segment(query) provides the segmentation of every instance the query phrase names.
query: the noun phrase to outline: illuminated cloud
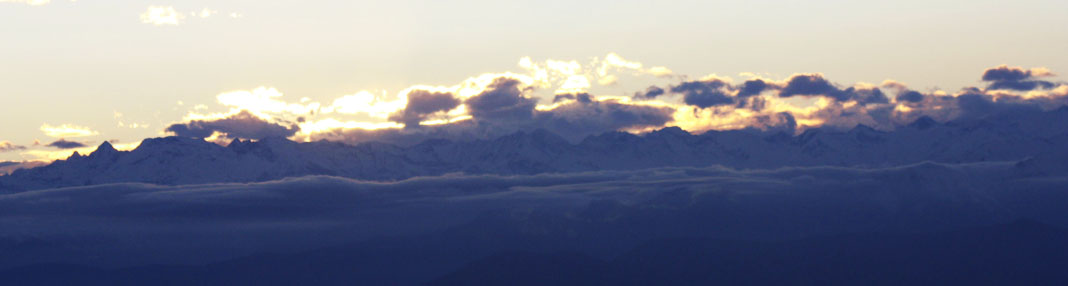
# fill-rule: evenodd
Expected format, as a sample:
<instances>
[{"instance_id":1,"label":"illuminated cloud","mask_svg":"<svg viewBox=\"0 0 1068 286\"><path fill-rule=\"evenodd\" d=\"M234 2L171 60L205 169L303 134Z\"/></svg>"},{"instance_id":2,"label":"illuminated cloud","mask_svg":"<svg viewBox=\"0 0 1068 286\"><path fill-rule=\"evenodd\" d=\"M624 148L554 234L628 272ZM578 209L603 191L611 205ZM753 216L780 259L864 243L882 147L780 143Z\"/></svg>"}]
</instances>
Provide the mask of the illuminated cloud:
<instances>
[{"instance_id":1,"label":"illuminated cloud","mask_svg":"<svg viewBox=\"0 0 1068 286\"><path fill-rule=\"evenodd\" d=\"M225 92L216 96L217 102L222 105L229 108L233 111L244 110L261 117L270 117L271 115L284 114L306 115L316 111L321 107L319 103L310 103L306 104L290 103L280 100L284 94L272 87L265 87L261 86L251 90L244 90Z\"/></svg>"},{"instance_id":2,"label":"illuminated cloud","mask_svg":"<svg viewBox=\"0 0 1068 286\"><path fill-rule=\"evenodd\" d=\"M142 128L149 128L151 125L147 123L127 122L123 120L124 114L117 112L113 112L113 117L117 122L117 126L123 128L129 128L133 129ZM183 104L178 104L181 105Z\"/></svg>"},{"instance_id":3,"label":"illuminated cloud","mask_svg":"<svg viewBox=\"0 0 1068 286\"><path fill-rule=\"evenodd\" d=\"M193 17L206 18L210 17L218 13L218 11L216 10L212 10L208 8L204 8L199 11L190 13Z\"/></svg>"},{"instance_id":4,"label":"illuminated cloud","mask_svg":"<svg viewBox=\"0 0 1068 286\"><path fill-rule=\"evenodd\" d=\"M26 146L16 145L8 141L0 141L0 152L4 152L22 150L26 150Z\"/></svg>"},{"instance_id":5,"label":"illuminated cloud","mask_svg":"<svg viewBox=\"0 0 1068 286\"><path fill-rule=\"evenodd\" d=\"M332 104L322 109L322 113L335 113L351 115L365 115L376 118L385 119L390 115L404 108L406 101L402 96L392 100L386 99L384 95L376 95L367 91L361 91L357 93L343 96L334 100ZM317 104L312 105L317 106Z\"/></svg>"},{"instance_id":6,"label":"illuminated cloud","mask_svg":"<svg viewBox=\"0 0 1068 286\"><path fill-rule=\"evenodd\" d=\"M62 149L71 149L78 148L87 147L87 145L83 143L74 141L70 141L63 139L58 140L44 146L57 148Z\"/></svg>"},{"instance_id":7,"label":"illuminated cloud","mask_svg":"<svg viewBox=\"0 0 1068 286\"><path fill-rule=\"evenodd\" d=\"M179 25L185 17L184 14L178 12L174 7L166 6L151 6L143 13L140 16L141 22L158 26L167 25Z\"/></svg>"},{"instance_id":8,"label":"illuminated cloud","mask_svg":"<svg viewBox=\"0 0 1068 286\"><path fill-rule=\"evenodd\" d=\"M665 77L673 75L673 72L668 68L660 66L649 68L643 68L643 64L639 62L627 60L615 53L610 53L602 60L594 62L599 65L596 73L599 77L598 83L602 85L614 85L618 81L618 77L613 72L628 72L634 74L646 74L658 77Z\"/></svg>"},{"instance_id":9,"label":"illuminated cloud","mask_svg":"<svg viewBox=\"0 0 1068 286\"><path fill-rule=\"evenodd\" d=\"M296 134L300 129L298 125L294 124L287 126L277 123L273 123L258 117L247 111L241 111L228 117L212 120L193 120L187 123L183 123L173 124L166 128L166 131L182 137L208 138L218 133L227 138L256 139L261 139L271 137L290 137Z\"/></svg>"},{"instance_id":10,"label":"illuminated cloud","mask_svg":"<svg viewBox=\"0 0 1068 286\"><path fill-rule=\"evenodd\" d=\"M566 61L549 59L541 62L537 62L528 57L522 58L519 62L519 66L528 72L534 81L531 85L541 89L547 89L551 87L558 87L552 92L556 94L576 94L590 91L593 81L602 86L615 85L623 75L635 76L650 75L657 77L666 77L674 74L669 68L659 66L645 69L642 63L628 60L615 53L609 53L603 58L593 58L584 64L577 61Z\"/></svg>"},{"instance_id":11,"label":"illuminated cloud","mask_svg":"<svg viewBox=\"0 0 1068 286\"><path fill-rule=\"evenodd\" d=\"M69 124L65 124L58 126L54 126L47 124L43 124L39 129L48 136L55 138L80 137L84 137L98 135L99 133L88 128Z\"/></svg>"}]
</instances>

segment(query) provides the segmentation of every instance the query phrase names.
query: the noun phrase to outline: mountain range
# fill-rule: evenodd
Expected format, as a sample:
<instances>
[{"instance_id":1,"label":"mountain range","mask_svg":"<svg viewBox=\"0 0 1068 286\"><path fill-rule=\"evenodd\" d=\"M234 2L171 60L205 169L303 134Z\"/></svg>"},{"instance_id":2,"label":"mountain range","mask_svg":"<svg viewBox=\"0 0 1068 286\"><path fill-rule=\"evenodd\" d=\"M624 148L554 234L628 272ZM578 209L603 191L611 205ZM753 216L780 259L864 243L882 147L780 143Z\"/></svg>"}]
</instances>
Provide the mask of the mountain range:
<instances>
[{"instance_id":1,"label":"mountain range","mask_svg":"<svg viewBox=\"0 0 1068 286\"><path fill-rule=\"evenodd\" d=\"M1049 124L1053 122L1068 122L1068 107L1046 112L1014 112L941 123L925 117L891 131L881 131L860 124L850 130L810 129L797 135L746 130L719 131L691 134L677 127L670 127L640 135L623 132L611 132L588 137L576 144L546 130L522 131L494 139L463 141L432 139L411 146L374 142L351 145L330 141L295 142L282 138L267 138L255 141L235 140L225 146L194 138L173 137L145 139L134 151L118 151L106 142L89 155L78 154L42 167L18 170L0 178L0 192L16 192L50 188L128 182L175 185L229 182L257 182L312 175L323 175L365 180L392 181L421 176L434 176L453 173L510 175L611 170L633 170L659 167L706 166L718 165L746 169L764 169L798 166L888 167L923 162L960 163L994 161L1025 161L1033 172L1058 173L1068 169L1068 136L1068 124Z\"/></svg>"}]
</instances>

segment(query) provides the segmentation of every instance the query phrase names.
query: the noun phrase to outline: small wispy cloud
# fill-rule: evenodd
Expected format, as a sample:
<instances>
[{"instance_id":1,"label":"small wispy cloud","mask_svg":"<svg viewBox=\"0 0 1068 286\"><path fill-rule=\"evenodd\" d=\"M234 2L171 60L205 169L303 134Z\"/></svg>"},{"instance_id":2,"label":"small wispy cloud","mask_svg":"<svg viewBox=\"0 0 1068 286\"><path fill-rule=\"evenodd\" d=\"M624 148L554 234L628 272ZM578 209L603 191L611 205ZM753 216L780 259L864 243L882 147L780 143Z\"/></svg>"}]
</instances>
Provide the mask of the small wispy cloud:
<instances>
[{"instance_id":1,"label":"small wispy cloud","mask_svg":"<svg viewBox=\"0 0 1068 286\"><path fill-rule=\"evenodd\" d=\"M0 152L14 151L18 150L22 150L26 149L26 146L16 145L8 141L0 141Z\"/></svg>"},{"instance_id":2,"label":"small wispy cloud","mask_svg":"<svg viewBox=\"0 0 1068 286\"><path fill-rule=\"evenodd\" d=\"M139 16L143 23L159 26L170 25L175 26L184 24L187 19L206 19L220 14L220 11L205 7L198 10L185 10L180 13L179 9L172 6L151 6ZM233 12L226 13L221 13L235 19L243 17L241 13Z\"/></svg>"},{"instance_id":3,"label":"small wispy cloud","mask_svg":"<svg viewBox=\"0 0 1068 286\"><path fill-rule=\"evenodd\" d=\"M199 11L190 13L193 17L206 18L210 17L216 14L218 14L218 10L212 10L208 8L204 8Z\"/></svg>"},{"instance_id":4,"label":"small wispy cloud","mask_svg":"<svg viewBox=\"0 0 1068 286\"><path fill-rule=\"evenodd\" d=\"M50 3L50 0L0 0L0 3L14 3L25 4L33 6L45 5Z\"/></svg>"},{"instance_id":5,"label":"small wispy cloud","mask_svg":"<svg viewBox=\"0 0 1068 286\"><path fill-rule=\"evenodd\" d=\"M85 147L89 146L84 143L75 141L69 141L64 139L60 139L56 141L46 145L45 146L57 148L62 149L72 149Z\"/></svg>"},{"instance_id":6,"label":"small wispy cloud","mask_svg":"<svg viewBox=\"0 0 1068 286\"><path fill-rule=\"evenodd\" d=\"M158 26L167 25L179 25L184 18L184 14L178 12L174 7L166 6L150 6L145 12L140 15L142 22Z\"/></svg>"},{"instance_id":7,"label":"small wispy cloud","mask_svg":"<svg viewBox=\"0 0 1068 286\"><path fill-rule=\"evenodd\" d=\"M59 126L54 126L47 124L43 124L39 129L48 136L56 138L75 137L84 137L98 135L99 133L90 129L91 128L68 124L64 124Z\"/></svg>"}]
</instances>

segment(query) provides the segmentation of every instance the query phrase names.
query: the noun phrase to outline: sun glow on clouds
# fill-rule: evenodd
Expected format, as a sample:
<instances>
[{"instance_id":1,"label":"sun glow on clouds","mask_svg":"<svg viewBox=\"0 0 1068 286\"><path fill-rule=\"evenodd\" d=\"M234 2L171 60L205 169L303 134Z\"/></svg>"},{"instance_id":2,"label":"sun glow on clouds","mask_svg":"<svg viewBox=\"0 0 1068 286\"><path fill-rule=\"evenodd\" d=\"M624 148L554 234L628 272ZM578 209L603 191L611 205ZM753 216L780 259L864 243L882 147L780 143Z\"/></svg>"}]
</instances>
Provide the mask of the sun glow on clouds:
<instances>
[{"instance_id":1,"label":"sun glow on clouds","mask_svg":"<svg viewBox=\"0 0 1068 286\"><path fill-rule=\"evenodd\" d=\"M202 10L198 12L194 12L190 13L193 17L206 18L218 13L218 11L216 10L212 10L208 8L203 8Z\"/></svg>"},{"instance_id":2,"label":"sun glow on clouds","mask_svg":"<svg viewBox=\"0 0 1068 286\"><path fill-rule=\"evenodd\" d=\"M166 6L150 6L145 12L140 15L140 19L144 23L160 26L165 25L179 25L185 16L177 11L174 7Z\"/></svg>"},{"instance_id":3,"label":"sun glow on clouds","mask_svg":"<svg viewBox=\"0 0 1068 286\"><path fill-rule=\"evenodd\" d=\"M218 10L214 10L206 7L198 10L191 11L187 13L179 12L179 10L171 6L149 6L147 10L140 15L140 19L144 23L158 26L169 25L175 26L183 24L187 16L194 19L198 18L203 19L211 17L220 13ZM239 18L243 16L239 13L233 12L229 14L230 18Z\"/></svg>"},{"instance_id":4,"label":"sun glow on clouds","mask_svg":"<svg viewBox=\"0 0 1068 286\"><path fill-rule=\"evenodd\" d=\"M58 126L54 126L47 124L43 124L39 129L48 136L56 138L77 137L84 137L98 135L99 133L90 129L87 127L78 126L69 124L65 124Z\"/></svg>"},{"instance_id":5,"label":"sun glow on clouds","mask_svg":"<svg viewBox=\"0 0 1068 286\"><path fill-rule=\"evenodd\" d=\"M630 125L619 130L640 133L674 125L694 133L712 130L755 129L796 134L814 127L851 128L857 124L864 124L877 129L892 129L922 116L930 116L940 121L952 119L963 112L955 100L959 95L978 92L994 100L1010 102L1032 99L1046 100L1052 106L1068 97L1068 85L1061 84L1029 91L964 89L956 94L938 90L925 92L920 99L898 98L911 91L903 82L887 81L879 85L861 83L845 86L831 82L818 73L797 74L781 79L768 79L752 73L742 75L745 79L738 81L712 74L694 81L663 67L646 68L642 63L626 60L614 52L602 58L593 58L588 62L553 60L536 61L528 57L521 58L517 64L523 72L487 73L465 79L452 86L413 85L396 93L363 90L339 96L323 104L309 98L286 100L282 92L271 87L225 92L216 97L218 103L229 110L211 113L211 107L198 103L183 120L220 120L246 112L268 123L286 127L294 126L291 139L303 141L330 137L317 135L342 135L348 130L397 129L389 132L407 132L423 126L441 125L470 120L474 124L481 124L468 106L469 100L491 89L501 79L513 80L520 98L494 98L494 104L509 104L507 100L515 100L520 104L534 103L534 110L554 120L576 121L576 115L596 117L605 112L620 112L617 117L642 116L627 110L668 110L666 126ZM655 77L670 77L671 83L653 86L660 91L623 96L596 94L591 89L611 89L618 75L627 75L637 82L648 81ZM458 102L424 113L409 110L409 95L439 94ZM1033 69L1029 72L1032 76L1050 74L1049 70ZM758 81L755 90L748 85Z\"/></svg>"},{"instance_id":6,"label":"sun glow on clouds","mask_svg":"<svg viewBox=\"0 0 1068 286\"><path fill-rule=\"evenodd\" d=\"M645 75L651 75L657 77L666 77L674 74L670 69L660 66L645 69L643 63L627 60L615 53L609 53L603 58L592 58L587 64L582 64L577 61L566 61L550 59L543 62L536 62L527 56L519 60L519 66L528 72L534 81L533 86L544 89L554 86L560 87L553 92L558 94L567 93L579 93L586 92L592 87L591 82L595 81L602 86L614 85L619 79L618 74L627 74L636 76Z\"/></svg>"},{"instance_id":7,"label":"sun glow on clouds","mask_svg":"<svg viewBox=\"0 0 1068 286\"><path fill-rule=\"evenodd\" d=\"M311 102L307 104L293 103L288 103L279 99L283 96L283 93L272 87L264 87L260 86L252 90L243 90L226 92L219 94L216 98L219 103L234 110L246 110L262 118L270 118L272 114L294 114L301 115L310 113L319 109L320 104L316 102Z\"/></svg>"},{"instance_id":8,"label":"sun glow on clouds","mask_svg":"<svg viewBox=\"0 0 1068 286\"><path fill-rule=\"evenodd\" d=\"M300 129L293 139L308 140L317 134L353 129L403 128L403 124L389 120L388 116L404 109L408 103L408 94L417 90L452 94L462 101L482 93L498 78L509 78L517 80L525 95L541 99L535 110L550 111L575 100L551 101L553 94L588 92L591 87L590 79L603 83L604 78L612 79L618 72L659 77L673 74L664 67L644 68L642 63L629 61L611 52L603 60L595 58L585 65L575 61L547 60L539 63L528 57L520 58L519 65L527 73L488 73L466 79L453 86L414 85L391 96L386 92L361 91L335 98L328 106L304 97L295 103L284 100L284 94L275 88L267 87L221 93L217 97L217 102L230 110L224 112L201 114L206 109L202 105L189 113L183 120L211 120L225 118L245 110L264 120L286 125L296 121ZM802 128L824 124L817 113L833 103L825 99L798 97L780 98L772 94L754 95L764 107L759 111L731 106L723 106L712 108L699 108L683 104L679 98L666 95L656 100L633 101L629 96L593 96L597 101L609 101L635 106L669 107L675 110L672 125L691 131L734 129L753 127L761 128L791 122ZM442 112L438 116L423 120L420 125L440 125L471 119L465 103ZM703 80L731 80L727 78L711 76ZM536 90L547 90L553 93L537 95ZM787 120L781 113L788 113L794 116ZM640 133L649 130L626 130Z\"/></svg>"},{"instance_id":9,"label":"sun glow on clouds","mask_svg":"<svg viewBox=\"0 0 1068 286\"><path fill-rule=\"evenodd\" d=\"M404 108L407 103L406 97L400 96L393 100L386 99L386 94L376 95L367 91L361 91L354 94L343 96L334 100L331 106L326 107L322 109L322 113L336 113L353 115L358 114L365 114L371 117L376 118L385 119L392 113Z\"/></svg>"}]
</instances>

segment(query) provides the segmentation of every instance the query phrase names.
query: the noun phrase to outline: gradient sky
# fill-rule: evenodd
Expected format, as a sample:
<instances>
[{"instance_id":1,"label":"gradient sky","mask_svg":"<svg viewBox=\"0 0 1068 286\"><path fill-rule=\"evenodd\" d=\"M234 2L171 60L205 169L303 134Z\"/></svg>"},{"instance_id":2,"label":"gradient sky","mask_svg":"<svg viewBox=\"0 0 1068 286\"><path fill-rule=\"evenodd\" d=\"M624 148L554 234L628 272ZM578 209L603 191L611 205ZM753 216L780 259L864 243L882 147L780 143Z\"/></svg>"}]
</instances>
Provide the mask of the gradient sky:
<instances>
[{"instance_id":1,"label":"gradient sky","mask_svg":"<svg viewBox=\"0 0 1068 286\"><path fill-rule=\"evenodd\" d=\"M527 72L518 64L525 56L540 64L551 59L590 65L612 52L629 61L642 63L646 72L624 72L616 85L594 85L588 90L595 95L628 95L654 84L662 86L714 74L745 81L744 71L779 81L795 73L822 73L829 79L844 86L860 82L877 84L891 78L923 91L941 89L951 92L967 86L981 86L981 71L1003 64L1068 72L1067 1L608 1L108 1L90 0L0 1L0 95L5 103L0 106L0 139L27 149L0 153L0 161L45 159L43 152L57 149L31 145L37 140L45 144L64 138L95 145L107 139L129 144L146 137L164 136L167 125L189 119L189 115L228 111L216 98L222 93L270 86L285 94L281 100L327 103L365 90L390 101L402 90L415 85L452 86L484 73ZM45 134L43 126L72 126L92 130L87 134ZM176 23L150 18L151 7L182 14ZM674 77L655 77L646 71L656 66L673 70ZM381 118L353 115L340 120L386 122Z\"/></svg>"}]
</instances>

